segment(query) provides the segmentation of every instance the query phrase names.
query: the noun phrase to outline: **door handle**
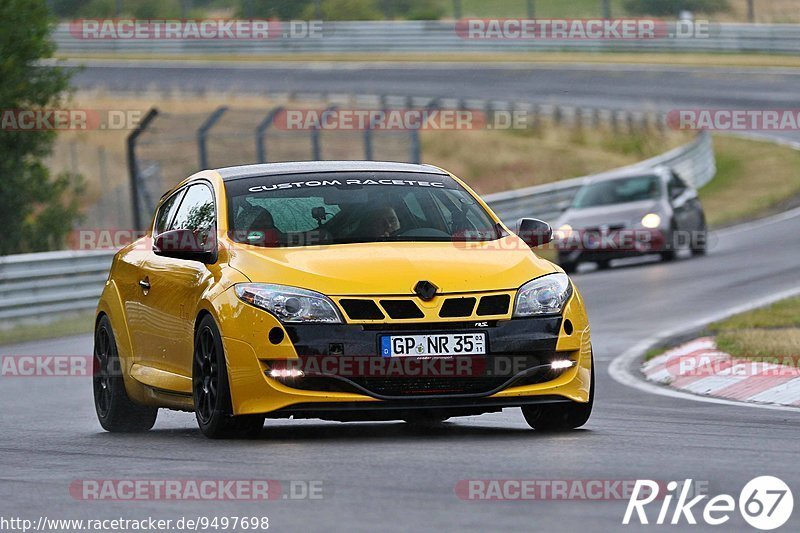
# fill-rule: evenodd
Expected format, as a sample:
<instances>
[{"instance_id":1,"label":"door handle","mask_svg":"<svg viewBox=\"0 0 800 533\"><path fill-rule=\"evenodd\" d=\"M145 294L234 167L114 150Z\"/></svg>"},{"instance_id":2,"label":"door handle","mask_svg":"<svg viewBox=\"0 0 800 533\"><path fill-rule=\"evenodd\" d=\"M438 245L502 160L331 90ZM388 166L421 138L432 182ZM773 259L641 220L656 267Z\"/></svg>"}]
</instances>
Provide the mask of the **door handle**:
<instances>
[{"instance_id":1,"label":"door handle","mask_svg":"<svg viewBox=\"0 0 800 533\"><path fill-rule=\"evenodd\" d=\"M150 290L151 286L150 281L149 283L149 278L145 278L145 279L139 281L138 283L142 290L146 292Z\"/></svg>"}]
</instances>

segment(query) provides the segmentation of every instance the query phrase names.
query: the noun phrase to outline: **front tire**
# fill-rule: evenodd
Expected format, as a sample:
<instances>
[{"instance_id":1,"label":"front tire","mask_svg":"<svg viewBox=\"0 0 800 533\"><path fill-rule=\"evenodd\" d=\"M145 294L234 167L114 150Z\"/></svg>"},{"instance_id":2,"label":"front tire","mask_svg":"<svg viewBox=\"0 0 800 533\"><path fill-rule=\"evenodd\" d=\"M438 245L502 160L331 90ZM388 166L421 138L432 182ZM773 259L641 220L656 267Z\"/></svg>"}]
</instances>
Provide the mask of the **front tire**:
<instances>
[{"instance_id":1,"label":"front tire","mask_svg":"<svg viewBox=\"0 0 800 533\"><path fill-rule=\"evenodd\" d=\"M606 259L607 260L601 260L596 263L598 271L599 270L608 270L610 267L610 260Z\"/></svg>"},{"instance_id":2,"label":"front tire","mask_svg":"<svg viewBox=\"0 0 800 533\"><path fill-rule=\"evenodd\" d=\"M549 404L525 406L521 408L523 416L531 428L540 431L562 431L575 429L584 425L590 417L593 406L595 383L594 361L592 363L589 399L587 403L571 402L567 404Z\"/></svg>"},{"instance_id":3,"label":"front tire","mask_svg":"<svg viewBox=\"0 0 800 533\"><path fill-rule=\"evenodd\" d=\"M692 255L696 257L701 256L707 255L707 249L708 229L707 224L704 217L703 222L701 228L699 232L702 236L700 238L699 242L695 243L696 245L692 247Z\"/></svg>"},{"instance_id":4,"label":"front tire","mask_svg":"<svg viewBox=\"0 0 800 533\"><path fill-rule=\"evenodd\" d=\"M200 321L195 336L192 376L192 386L196 418L201 432L207 437L214 439L249 437L258 435L263 428L264 417L250 415L237 417L233 415L226 361L220 332L211 316L206 315Z\"/></svg>"},{"instance_id":5,"label":"front tire","mask_svg":"<svg viewBox=\"0 0 800 533\"><path fill-rule=\"evenodd\" d=\"M93 372L93 387L95 408L99 422L106 431L123 433L144 432L152 428L157 418L158 408L143 406L135 403L128 397L122 375L122 369L110 320L104 314L99 321L95 329Z\"/></svg>"},{"instance_id":6,"label":"front tire","mask_svg":"<svg viewBox=\"0 0 800 533\"><path fill-rule=\"evenodd\" d=\"M674 261L677 257L677 244L675 241L677 228L673 220L670 225L669 239L666 244L667 248L660 253L662 261L667 262Z\"/></svg>"}]
</instances>

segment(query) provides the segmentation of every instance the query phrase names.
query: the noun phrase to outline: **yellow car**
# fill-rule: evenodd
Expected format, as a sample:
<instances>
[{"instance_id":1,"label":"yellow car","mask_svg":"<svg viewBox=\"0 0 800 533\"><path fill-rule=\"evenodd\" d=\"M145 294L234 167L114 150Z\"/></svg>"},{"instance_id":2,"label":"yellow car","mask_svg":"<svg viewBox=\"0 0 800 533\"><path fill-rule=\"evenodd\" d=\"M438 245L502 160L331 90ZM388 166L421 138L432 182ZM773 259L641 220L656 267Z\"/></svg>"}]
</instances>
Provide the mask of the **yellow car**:
<instances>
[{"instance_id":1,"label":"yellow car","mask_svg":"<svg viewBox=\"0 0 800 533\"><path fill-rule=\"evenodd\" d=\"M154 425L159 407L195 412L201 432L212 438L252 435L262 430L265 418L287 417L338 420L403 420L416 424L434 424L455 416L469 416L519 406L531 428L549 430L575 428L587 422L593 404L594 378L589 326L582 299L565 272L530 250L552 239L550 226L535 219L522 219L513 234L471 189L451 174L434 166L375 162L305 162L241 166L198 172L161 197L148 235L117 252L96 311L94 397L99 422L108 431L145 431Z\"/></svg>"}]
</instances>

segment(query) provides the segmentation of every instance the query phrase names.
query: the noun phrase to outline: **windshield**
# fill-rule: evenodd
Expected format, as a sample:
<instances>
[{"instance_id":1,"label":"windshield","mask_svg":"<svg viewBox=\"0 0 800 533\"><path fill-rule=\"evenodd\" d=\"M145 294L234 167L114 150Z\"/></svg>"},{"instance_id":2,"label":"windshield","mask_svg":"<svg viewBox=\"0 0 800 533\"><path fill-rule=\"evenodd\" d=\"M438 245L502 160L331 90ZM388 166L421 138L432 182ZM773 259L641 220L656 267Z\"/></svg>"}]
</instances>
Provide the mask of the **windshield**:
<instances>
[{"instance_id":1,"label":"windshield","mask_svg":"<svg viewBox=\"0 0 800 533\"><path fill-rule=\"evenodd\" d=\"M226 183L229 205L229 225L231 238L238 242L267 247L397 241L413 242L476 241L494 240L501 236L500 227L469 193L448 176L402 173L372 173L335 173L292 176L271 176L233 180Z\"/></svg>"},{"instance_id":2,"label":"windshield","mask_svg":"<svg viewBox=\"0 0 800 533\"><path fill-rule=\"evenodd\" d=\"M634 177L600 181L588 184L581 188L576 195L572 204L572 208L583 208L633 202L656 199L661 196L660 180L658 176L647 175Z\"/></svg>"}]
</instances>

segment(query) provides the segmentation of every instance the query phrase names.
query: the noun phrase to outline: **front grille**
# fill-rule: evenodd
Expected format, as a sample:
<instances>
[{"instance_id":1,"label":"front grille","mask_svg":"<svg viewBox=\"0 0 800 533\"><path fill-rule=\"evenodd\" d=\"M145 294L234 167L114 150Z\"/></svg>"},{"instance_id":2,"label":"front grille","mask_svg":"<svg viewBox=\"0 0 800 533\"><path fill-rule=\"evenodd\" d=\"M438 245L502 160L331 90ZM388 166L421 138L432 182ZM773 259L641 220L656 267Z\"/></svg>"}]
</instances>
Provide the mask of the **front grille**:
<instances>
[{"instance_id":1,"label":"front grille","mask_svg":"<svg viewBox=\"0 0 800 533\"><path fill-rule=\"evenodd\" d=\"M609 233L614 232L625 229L625 224L611 224L606 227L602 228L600 226L596 226L588 227L584 228L584 232L588 234L596 235L600 235L604 233Z\"/></svg>"},{"instance_id":2,"label":"front grille","mask_svg":"<svg viewBox=\"0 0 800 533\"><path fill-rule=\"evenodd\" d=\"M412 300L380 300L380 304L392 319L412 319L423 318L424 315L417 305Z\"/></svg>"},{"instance_id":3,"label":"front grille","mask_svg":"<svg viewBox=\"0 0 800 533\"><path fill-rule=\"evenodd\" d=\"M385 318L384 315L378 307L372 300L354 299L342 299L339 302L351 320L381 320Z\"/></svg>"},{"instance_id":4,"label":"front grille","mask_svg":"<svg viewBox=\"0 0 800 533\"><path fill-rule=\"evenodd\" d=\"M465 297L463 298L450 298L445 301L440 310L439 316L443 318L468 317L472 315L476 302L476 298L472 297Z\"/></svg>"},{"instance_id":5,"label":"front grille","mask_svg":"<svg viewBox=\"0 0 800 533\"><path fill-rule=\"evenodd\" d=\"M506 294L500 295L486 296L481 298L477 311L477 315L481 316L500 315L505 315L508 311L510 300L510 296Z\"/></svg>"}]
</instances>

